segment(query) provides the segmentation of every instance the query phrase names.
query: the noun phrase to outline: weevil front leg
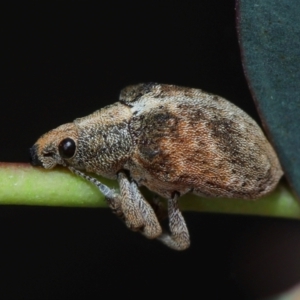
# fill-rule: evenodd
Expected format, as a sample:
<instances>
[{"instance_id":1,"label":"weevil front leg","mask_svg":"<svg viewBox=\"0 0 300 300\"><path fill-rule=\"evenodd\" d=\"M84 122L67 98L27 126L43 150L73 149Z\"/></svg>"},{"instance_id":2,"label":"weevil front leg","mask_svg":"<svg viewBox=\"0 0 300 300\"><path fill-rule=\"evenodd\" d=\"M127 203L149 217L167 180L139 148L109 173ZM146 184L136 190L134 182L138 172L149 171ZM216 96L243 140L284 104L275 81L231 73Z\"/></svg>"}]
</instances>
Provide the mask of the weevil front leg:
<instances>
[{"instance_id":1,"label":"weevil front leg","mask_svg":"<svg viewBox=\"0 0 300 300\"><path fill-rule=\"evenodd\" d=\"M124 179L126 179L126 175L122 173L118 173L118 179L120 187L120 195L116 193L113 189L111 189L96 179L92 177L87 175L80 171L72 167L68 168L75 174L89 181L94 184L105 197L110 208L112 208L113 212L117 214L120 218L124 220L126 224L131 230L136 231L142 228L144 224L142 217L140 213L137 208L137 204L135 204L133 200L129 182Z\"/></svg>"},{"instance_id":2,"label":"weevil front leg","mask_svg":"<svg viewBox=\"0 0 300 300\"><path fill-rule=\"evenodd\" d=\"M119 172L117 176L118 181L120 189L121 207L121 209L124 215L124 220L127 227L134 231L138 231L144 227L144 221L141 213L139 207L139 203L135 200L135 196L132 191L131 189L131 185L125 173L123 172Z\"/></svg>"},{"instance_id":3,"label":"weevil front leg","mask_svg":"<svg viewBox=\"0 0 300 300\"><path fill-rule=\"evenodd\" d=\"M122 200L122 208L125 217L125 222L129 228L132 228L132 224L138 224L142 223L139 229L136 225L134 228L138 228L142 234L148 238L153 239L159 236L162 232L161 227L153 210L151 206L145 199L139 190L137 185L133 180L131 183L124 172L118 172L118 178Z\"/></svg>"},{"instance_id":4,"label":"weevil front leg","mask_svg":"<svg viewBox=\"0 0 300 300\"><path fill-rule=\"evenodd\" d=\"M72 167L68 167L72 172L96 185L102 194L104 194L109 206L114 212L118 216L125 221L126 224L131 230L136 231L140 230L142 234L149 238L155 238L161 234L162 230L154 212L151 206L149 205L140 192L135 182L130 182L125 173L121 172L118 175L118 180L120 187L120 194L118 194L112 189L111 189L96 179L87 175L82 172L77 170Z\"/></svg>"},{"instance_id":5,"label":"weevil front leg","mask_svg":"<svg viewBox=\"0 0 300 300\"><path fill-rule=\"evenodd\" d=\"M190 244L190 239L188 230L184 219L178 207L178 200L179 196L178 193L174 193L174 196L168 200L168 209L169 223L169 227L171 234L165 233L158 237L158 239L169 247L176 250L184 250L188 248Z\"/></svg>"}]
</instances>

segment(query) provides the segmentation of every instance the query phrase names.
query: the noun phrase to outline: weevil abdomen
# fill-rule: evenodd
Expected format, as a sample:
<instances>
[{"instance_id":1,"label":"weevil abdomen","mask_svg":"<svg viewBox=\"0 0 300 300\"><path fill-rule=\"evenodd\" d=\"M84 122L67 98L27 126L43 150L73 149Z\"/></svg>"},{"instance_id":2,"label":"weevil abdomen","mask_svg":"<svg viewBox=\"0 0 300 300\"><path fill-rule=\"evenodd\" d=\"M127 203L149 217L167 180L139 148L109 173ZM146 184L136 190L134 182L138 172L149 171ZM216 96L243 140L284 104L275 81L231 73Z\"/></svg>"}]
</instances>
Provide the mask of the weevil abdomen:
<instances>
[{"instance_id":1,"label":"weevil abdomen","mask_svg":"<svg viewBox=\"0 0 300 300\"><path fill-rule=\"evenodd\" d=\"M137 181L163 196L169 196L175 190L183 194L189 191L209 197L225 197L249 199L259 198L273 189L282 175L282 171L276 154L259 127L246 113L223 98L205 93L200 90L163 85L154 85L150 88L146 87L147 93L135 92L138 96L135 100L131 98L129 104L133 113L130 124L131 132L136 148L128 165L132 175ZM134 86L139 90L141 86Z\"/></svg>"}]
</instances>

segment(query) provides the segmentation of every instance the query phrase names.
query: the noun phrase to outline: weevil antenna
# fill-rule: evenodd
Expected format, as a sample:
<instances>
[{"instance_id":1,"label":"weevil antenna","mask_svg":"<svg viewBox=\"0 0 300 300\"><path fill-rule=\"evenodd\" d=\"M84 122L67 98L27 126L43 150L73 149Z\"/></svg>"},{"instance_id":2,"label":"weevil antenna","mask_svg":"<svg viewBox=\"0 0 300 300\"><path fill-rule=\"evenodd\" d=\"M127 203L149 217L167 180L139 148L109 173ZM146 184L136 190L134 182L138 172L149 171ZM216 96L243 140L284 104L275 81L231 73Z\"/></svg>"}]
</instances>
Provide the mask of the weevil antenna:
<instances>
[{"instance_id":1,"label":"weevil antenna","mask_svg":"<svg viewBox=\"0 0 300 300\"><path fill-rule=\"evenodd\" d=\"M68 166L69 170L73 173L89 181L95 185L105 197L109 199L113 199L116 195L116 193L111 189L107 186L101 183L101 182L94 178L85 174L82 172L70 166Z\"/></svg>"}]
</instances>

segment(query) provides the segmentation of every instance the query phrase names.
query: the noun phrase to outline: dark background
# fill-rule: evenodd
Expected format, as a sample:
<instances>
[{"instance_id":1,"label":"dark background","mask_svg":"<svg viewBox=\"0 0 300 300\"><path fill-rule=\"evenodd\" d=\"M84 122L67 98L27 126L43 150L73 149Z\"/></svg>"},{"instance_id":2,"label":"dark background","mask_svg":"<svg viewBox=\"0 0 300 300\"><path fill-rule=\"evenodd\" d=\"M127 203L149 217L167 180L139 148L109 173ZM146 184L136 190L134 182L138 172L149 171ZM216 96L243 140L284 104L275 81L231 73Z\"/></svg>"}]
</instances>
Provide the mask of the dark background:
<instances>
[{"instance_id":1,"label":"dark background","mask_svg":"<svg viewBox=\"0 0 300 300\"><path fill-rule=\"evenodd\" d=\"M236 31L234 1L211 0L193 2L155 1L126 2L112 1L102 6L97 2L77 1L27 1L1 5L0 14L1 29L0 56L0 122L1 138L0 161L28 162L28 149L41 134L59 125L88 114L105 105L117 101L119 92L125 85L151 81L201 88L229 99L258 120L254 105L243 73ZM294 285L300 278L298 223L294 221L253 217L192 213L184 213L191 235L192 247L184 252L175 252L155 241L150 241L139 235L131 232L107 209L84 209L33 207L0 207L1 238L0 243L0 299L36 299L97 298L117 295L123 297L163 296L174 297L195 297L205 299L255 299L281 291Z\"/></svg>"}]
</instances>

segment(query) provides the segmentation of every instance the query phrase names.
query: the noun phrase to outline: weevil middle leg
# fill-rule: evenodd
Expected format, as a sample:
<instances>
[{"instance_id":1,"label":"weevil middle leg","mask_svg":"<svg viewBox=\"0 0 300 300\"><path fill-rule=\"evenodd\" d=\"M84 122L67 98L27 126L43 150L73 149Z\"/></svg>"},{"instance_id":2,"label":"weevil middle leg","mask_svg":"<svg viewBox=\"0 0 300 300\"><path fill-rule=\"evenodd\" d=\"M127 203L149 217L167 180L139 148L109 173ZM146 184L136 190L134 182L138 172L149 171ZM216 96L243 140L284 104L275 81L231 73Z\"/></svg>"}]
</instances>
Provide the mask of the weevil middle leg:
<instances>
[{"instance_id":1,"label":"weevil middle leg","mask_svg":"<svg viewBox=\"0 0 300 300\"><path fill-rule=\"evenodd\" d=\"M179 194L175 192L173 196L168 201L168 209L169 223L169 227L171 234L167 233L163 233L162 235L158 237L159 240L169 247L176 250L183 250L187 249L190 245L190 239L188 230L184 219L178 207L178 202Z\"/></svg>"},{"instance_id":2,"label":"weevil middle leg","mask_svg":"<svg viewBox=\"0 0 300 300\"><path fill-rule=\"evenodd\" d=\"M156 214L152 207L146 200L139 190L137 185L133 180L131 183L131 190L133 197L138 204L138 206L144 222L144 226L141 232L143 235L150 239L152 239L156 238L162 234L162 229L160 225Z\"/></svg>"}]
</instances>

